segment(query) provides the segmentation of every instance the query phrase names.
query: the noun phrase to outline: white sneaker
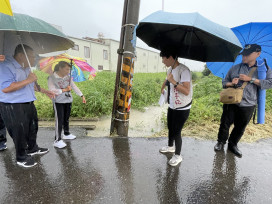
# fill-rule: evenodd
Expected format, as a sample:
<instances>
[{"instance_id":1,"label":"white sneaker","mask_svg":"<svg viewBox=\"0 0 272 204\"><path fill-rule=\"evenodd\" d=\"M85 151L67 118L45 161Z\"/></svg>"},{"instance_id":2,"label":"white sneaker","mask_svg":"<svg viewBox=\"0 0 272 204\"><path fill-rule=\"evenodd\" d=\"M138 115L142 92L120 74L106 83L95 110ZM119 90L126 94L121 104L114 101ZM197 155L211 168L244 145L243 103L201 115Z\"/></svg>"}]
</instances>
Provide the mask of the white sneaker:
<instances>
[{"instance_id":1,"label":"white sneaker","mask_svg":"<svg viewBox=\"0 0 272 204\"><path fill-rule=\"evenodd\" d=\"M169 160L168 164L172 166L176 166L177 165L182 161L182 157L179 155L173 155L173 157Z\"/></svg>"},{"instance_id":2,"label":"white sneaker","mask_svg":"<svg viewBox=\"0 0 272 204\"><path fill-rule=\"evenodd\" d=\"M164 146L166 147L162 147L159 151L162 153L166 153L171 152L171 153L175 152L175 147L174 146L170 147L168 146Z\"/></svg>"},{"instance_id":3,"label":"white sneaker","mask_svg":"<svg viewBox=\"0 0 272 204\"><path fill-rule=\"evenodd\" d=\"M54 147L59 148L63 148L67 146L65 142L62 140L58 141L55 141L53 145Z\"/></svg>"},{"instance_id":4,"label":"white sneaker","mask_svg":"<svg viewBox=\"0 0 272 204\"><path fill-rule=\"evenodd\" d=\"M71 140L76 139L76 136L72 134L68 134L70 135L62 135L62 138L66 140Z\"/></svg>"}]
</instances>

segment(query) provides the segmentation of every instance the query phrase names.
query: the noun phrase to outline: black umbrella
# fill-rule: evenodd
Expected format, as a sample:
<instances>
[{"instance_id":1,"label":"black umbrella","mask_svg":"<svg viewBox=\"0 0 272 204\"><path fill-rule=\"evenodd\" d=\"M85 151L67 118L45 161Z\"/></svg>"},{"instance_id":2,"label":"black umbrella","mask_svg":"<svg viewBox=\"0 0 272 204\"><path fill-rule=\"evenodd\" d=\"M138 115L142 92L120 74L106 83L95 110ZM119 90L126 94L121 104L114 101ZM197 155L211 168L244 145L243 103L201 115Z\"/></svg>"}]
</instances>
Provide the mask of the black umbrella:
<instances>
[{"instance_id":1,"label":"black umbrella","mask_svg":"<svg viewBox=\"0 0 272 204\"><path fill-rule=\"evenodd\" d=\"M140 22L136 30L136 35L148 45L151 47L161 50L168 49L174 49L178 56L184 58L206 62L225 61L234 61L236 57L239 53L242 47L238 39L231 29L220 25L213 22L196 13L171 13L159 11L150 15L141 21Z\"/></svg>"}]
</instances>

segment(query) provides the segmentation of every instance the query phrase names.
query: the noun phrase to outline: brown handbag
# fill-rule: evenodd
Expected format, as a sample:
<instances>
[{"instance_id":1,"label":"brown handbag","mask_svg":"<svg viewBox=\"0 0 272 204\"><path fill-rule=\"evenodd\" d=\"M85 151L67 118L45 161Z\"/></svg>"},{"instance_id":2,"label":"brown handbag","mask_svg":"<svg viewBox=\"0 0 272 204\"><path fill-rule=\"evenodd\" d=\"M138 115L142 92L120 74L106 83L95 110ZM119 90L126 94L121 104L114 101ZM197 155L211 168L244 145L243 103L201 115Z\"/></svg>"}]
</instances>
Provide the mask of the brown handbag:
<instances>
[{"instance_id":1,"label":"brown handbag","mask_svg":"<svg viewBox=\"0 0 272 204\"><path fill-rule=\"evenodd\" d=\"M248 82L244 82L242 86L238 88L229 88L223 89L220 93L220 102L224 103L225 104L236 104L240 103L243 97L243 93L244 89ZM257 68L258 67L254 67L250 72L248 76L251 78L254 72Z\"/></svg>"}]
</instances>

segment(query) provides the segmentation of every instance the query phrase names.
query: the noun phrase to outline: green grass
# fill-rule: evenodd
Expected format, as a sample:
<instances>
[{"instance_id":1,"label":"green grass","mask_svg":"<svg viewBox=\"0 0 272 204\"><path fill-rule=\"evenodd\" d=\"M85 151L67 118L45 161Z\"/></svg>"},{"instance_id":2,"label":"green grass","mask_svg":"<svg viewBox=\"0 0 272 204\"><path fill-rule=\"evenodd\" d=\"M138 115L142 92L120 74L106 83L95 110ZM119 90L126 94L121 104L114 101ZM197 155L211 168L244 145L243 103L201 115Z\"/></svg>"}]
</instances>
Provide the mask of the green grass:
<instances>
[{"instance_id":1,"label":"green grass","mask_svg":"<svg viewBox=\"0 0 272 204\"><path fill-rule=\"evenodd\" d=\"M113 95L114 91L115 79L116 74L109 72L99 72L94 80L81 82L76 84L83 93L87 100L87 104L82 104L81 98L72 92L74 99L71 115L71 117L86 118L98 117L104 115L110 115L112 111ZM219 122L222 112L222 103L219 102L219 94L222 89L221 83L221 79L212 75L202 77L199 73L195 73L193 93L193 102L189 119L187 123L188 125L193 124L203 124L208 121L211 122ZM165 72L161 73L138 73L134 74L132 96L132 108L141 110L145 107L153 105L157 105L160 94L161 86L166 76ZM40 118L53 118L54 113L51 100L45 95L40 93L36 93L37 99L35 103ZM48 75L39 71L35 72L38 77L38 82L42 87L47 89L47 79ZM266 113L272 113L272 90L268 90L266 100Z\"/></svg>"},{"instance_id":2,"label":"green grass","mask_svg":"<svg viewBox=\"0 0 272 204\"><path fill-rule=\"evenodd\" d=\"M73 98L74 98L71 116L72 117L88 118L111 114L112 110L113 97L114 91L115 80L116 74L109 72L99 72L94 80L81 82L76 84L82 92L87 100L87 104L82 104L81 98L72 92ZM160 92L161 86L166 77L165 73L151 73L149 74L135 73L133 80L132 107L140 110L147 106L157 104L158 100L160 96ZM54 113L51 100L45 95L40 93L36 93L37 99L35 103L38 112L39 118L52 118L54 115ZM48 75L40 71L36 71L35 73L38 77L38 82L41 87L48 89L47 84L47 79Z\"/></svg>"}]
</instances>

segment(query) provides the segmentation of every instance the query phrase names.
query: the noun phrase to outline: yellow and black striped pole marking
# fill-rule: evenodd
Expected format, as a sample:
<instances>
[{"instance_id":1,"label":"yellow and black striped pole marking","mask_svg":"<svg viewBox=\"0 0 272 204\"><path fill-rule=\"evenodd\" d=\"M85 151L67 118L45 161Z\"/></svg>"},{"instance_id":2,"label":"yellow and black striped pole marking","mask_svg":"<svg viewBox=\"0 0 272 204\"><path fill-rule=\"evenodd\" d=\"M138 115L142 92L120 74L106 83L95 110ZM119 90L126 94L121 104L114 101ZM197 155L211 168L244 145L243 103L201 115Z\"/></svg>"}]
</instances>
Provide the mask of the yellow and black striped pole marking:
<instances>
[{"instance_id":1,"label":"yellow and black striped pole marking","mask_svg":"<svg viewBox=\"0 0 272 204\"><path fill-rule=\"evenodd\" d=\"M123 61L122 70L121 80L120 85L120 92L119 90L120 96L118 106L118 110L120 118L118 118L125 121L129 119L129 114L131 105L132 91L132 87L134 68L134 58L129 57L125 57Z\"/></svg>"}]
</instances>

